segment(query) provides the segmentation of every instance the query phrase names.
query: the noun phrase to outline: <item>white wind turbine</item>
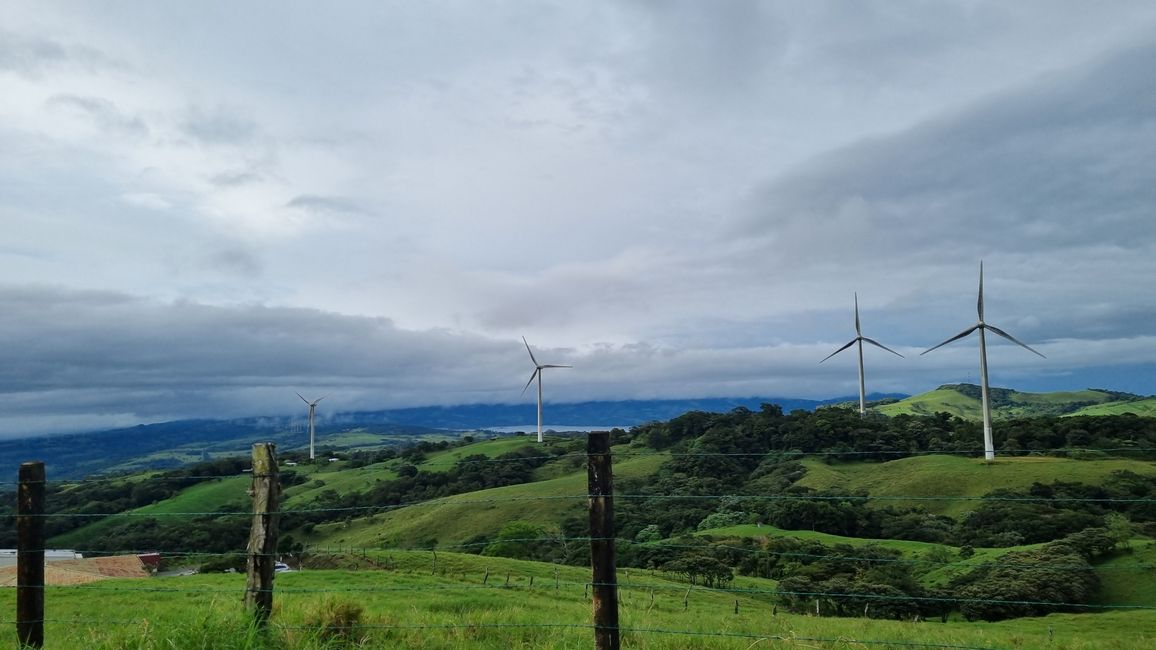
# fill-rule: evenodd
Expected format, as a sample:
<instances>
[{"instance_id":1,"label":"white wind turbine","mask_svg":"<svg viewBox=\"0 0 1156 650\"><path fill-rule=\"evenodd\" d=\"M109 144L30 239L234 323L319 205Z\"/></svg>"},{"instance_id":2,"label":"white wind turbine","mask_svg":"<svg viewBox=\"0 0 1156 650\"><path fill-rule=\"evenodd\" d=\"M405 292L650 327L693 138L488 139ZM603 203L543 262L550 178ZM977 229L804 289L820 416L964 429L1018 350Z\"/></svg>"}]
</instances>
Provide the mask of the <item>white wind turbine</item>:
<instances>
[{"instance_id":1,"label":"white wind turbine","mask_svg":"<svg viewBox=\"0 0 1156 650\"><path fill-rule=\"evenodd\" d=\"M537 377L537 440L540 444L544 441L543 430L542 401L542 371L546 368L570 368L573 366L564 365L540 364L535 358L529 345L524 336L523 341L535 368L529 380L523 389L522 394L524 394Z\"/></svg>"},{"instance_id":2,"label":"white wind turbine","mask_svg":"<svg viewBox=\"0 0 1156 650\"><path fill-rule=\"evenodd\" d=\"M857 300L857 293L855 293L855 323L856 337L846 344L820 361L822 363L857 343L858 359L859 397L859 409L861 417L866 415L866 399L863 356L863 343L867 342L902 358L902 355L876 341L862 335Z\"/></svg>"},{"instance_id":3,"label":"white wind turbine","mask_svg":"<svg viewBox=\"0 0 1156 650\"><path fill-rule=\"evenodd\" d=\"M986 354L986 341L985 332L988 330L1011 341L1041 357L1046 358L1043 354L1035 350L1006 332L993 325L985 323L984 318L983 291L983 265L981 260L980 265L978 299L977 304L978 320L977 324L933 347L921 353L925 354L942 346L970 335L974 331L979 330L980 371L985 455L985 459L989 461L994 460L995 456L992 432L987 359Z\"/></svg>"},{"instance_id":4,"label":"white wind turbine","mask_svg":"<svg viewBox=\"0 0 1156 650\"><path fill-rule=\"evenodd\" d=\"M300 393L296 393L299 398L308 405L309 441L309 457L311 460L315 459L315 428L314 424L315 418L315 412L317 404L328 396L327 395L311 402L304 397Z\"/></svg>"}]
</instances>

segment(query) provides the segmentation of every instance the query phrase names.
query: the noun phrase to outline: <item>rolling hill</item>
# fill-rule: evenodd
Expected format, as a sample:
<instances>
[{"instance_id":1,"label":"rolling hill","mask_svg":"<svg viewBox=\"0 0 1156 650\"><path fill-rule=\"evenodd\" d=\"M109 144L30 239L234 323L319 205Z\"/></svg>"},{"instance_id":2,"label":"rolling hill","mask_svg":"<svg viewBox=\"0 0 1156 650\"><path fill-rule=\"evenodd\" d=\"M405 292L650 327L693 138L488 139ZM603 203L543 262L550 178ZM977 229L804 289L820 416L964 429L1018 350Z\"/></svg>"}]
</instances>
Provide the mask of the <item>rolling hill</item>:
<instances>
[{"instance_id":1,"label":"rolling hill","mask_svg":"<svg viewBox=\"0 0 1156 650\"><path fill-rule=\"evenodd\" d=\"M1146 417L1156 417L1156 397L1126 401L1118 401L1088 406L1066 415L1073 416L1087 416L1120 415L1131 414Z\"/></svg>"},{"instance_id":2,"label":"rolling hill","mask_svg":"<svg viewBox=\"0 0 1156 650\"><path fill-rule=\"evenodd\" d=\"M1044 416L1121 414L1127 412L1156 414L1156 398L1145 399L1137 395L1100 389L1038 393L1023 392L1004 388L992 388L990 394L993 419L1005 419ZM871 408L875 412L890 416L903 415L928 415L943 412L971 420L982 420L982 404L979 386L968 384L948 384L931 391Z\"/></svg>"}]
</instances>

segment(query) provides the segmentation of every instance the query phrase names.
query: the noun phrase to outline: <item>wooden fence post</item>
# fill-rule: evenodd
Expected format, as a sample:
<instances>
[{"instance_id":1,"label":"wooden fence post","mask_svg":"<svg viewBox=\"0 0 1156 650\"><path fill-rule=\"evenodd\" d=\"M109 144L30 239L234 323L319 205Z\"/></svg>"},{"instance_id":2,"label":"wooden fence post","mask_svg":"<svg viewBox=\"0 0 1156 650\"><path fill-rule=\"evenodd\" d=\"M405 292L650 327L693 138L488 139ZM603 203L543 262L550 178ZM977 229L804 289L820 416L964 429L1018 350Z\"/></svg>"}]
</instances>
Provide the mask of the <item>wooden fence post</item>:
<instances>
[{"instance_id":1,"label":"wooden fence post","mask_svg":"<svg viewBox=\"0 0 1156 650\"><path fill-rule=\"evenodd\" d=\"M17 636L21 647L42 648L44 641L44 590L45 558L44 545L45 467L42 461L22 463L19 469L17 532L18 536L17 563Z\"/></svg>"},{"instance_id":2,"label":"wooden fence post","mask_svg":"<svg viewBox=\"0 0 1156 650\"><path fill-rule=\"evenodd\" d=\"M252 448L252 485L250 492L253 499L253 517L248 545L247 578L244 602L247 609L252 610L259 625L264 625L272 611L275 568L275 557L278 541L278 500L279 492L278 469L274 453L275 445L271 443L255 443Z\"/></svg>"},{"instance_id":3,"label":"wooden fence post","mask_svg":"<svg viewBox=\"0 0 1156 650\"><path fill-rule=\"evenodd\" d=\"M612 470L609 432L592 432L588 435L587 456L593 599L593 613L596 650L620 650L617 590Z\"/></svg>"}]
</instances>

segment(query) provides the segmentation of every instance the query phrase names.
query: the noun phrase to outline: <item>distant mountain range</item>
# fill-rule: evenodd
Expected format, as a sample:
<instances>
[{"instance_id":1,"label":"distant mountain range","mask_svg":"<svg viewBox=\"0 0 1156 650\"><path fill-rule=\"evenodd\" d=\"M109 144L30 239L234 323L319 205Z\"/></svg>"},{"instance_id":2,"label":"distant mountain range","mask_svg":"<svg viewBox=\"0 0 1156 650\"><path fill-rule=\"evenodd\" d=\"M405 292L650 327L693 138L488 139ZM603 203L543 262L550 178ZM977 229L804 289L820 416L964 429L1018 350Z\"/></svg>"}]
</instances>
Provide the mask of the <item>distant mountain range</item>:
<instances>
[{"instance_id":1,"label":"distant mountain range","mask_svg":"<svg viewBox=\"0 0 1156 650\"><path fill-rule=\"evenodd\" d=\"M184 420L101 431L0 441L0 471L15 476L19 463L30 460L45 460L51 479L76 478L100 473L171 467L216 457L246 454L254 442L274 441L282 451L304 449L309 442L303 415L255 417L228 420ZM419 440L457 438L462 432L523 427L528 433L536 423L535 405L529 403L446 406L322 414L317 423L318 448L324 450L379 447ZM689 411L727 412L737 408L757 410L765 403L777 404L786 412L836 405L857 406L857 397L842 397L824 400L758 397L663 400L599 401L547 405L546 426L563 432L568 427L627 427L653 421L665 421ZM1129 413L1156 417L1156 398L1100 389L1067 392L1029 393L995 387L992 391L993 415L998 419L1038 416L1100 415ZM948 413L969 419L981 419L979 386L953 383L919 395L870 394L871 410L887 415Z\"/></svg>"},{"instance_id":2,"label":"distant mountain range","mask_svg":"<svg viewBox=\"0 0 1156 650\"><path fill-rule=\"evenodd\" d=\"M0 441L0 471L15 474L20 462L44 459L51 479L73 478L108 472L170 467L218 456L246 454L254 441L272 441L282 450L301 449L309 443L302 415L255 417L227 420L182 420L117 429ZM457 432L501 428L536 426L536 405L529 403L425 407L359 412L320 413L317 423L317 441L321 449L367 448L432 437L457 437ZM764 403L778 404L785 410L812 410L820 406L847 401L847 397L825 400L758 397L667 400L601 401L547 405L547 425L553 427L630 426L656 420L666 420L693 410L723 412L742 407L756 410ZM906 395L874 394L871 399L901 398Z\"/></svg>"}]
</instances>

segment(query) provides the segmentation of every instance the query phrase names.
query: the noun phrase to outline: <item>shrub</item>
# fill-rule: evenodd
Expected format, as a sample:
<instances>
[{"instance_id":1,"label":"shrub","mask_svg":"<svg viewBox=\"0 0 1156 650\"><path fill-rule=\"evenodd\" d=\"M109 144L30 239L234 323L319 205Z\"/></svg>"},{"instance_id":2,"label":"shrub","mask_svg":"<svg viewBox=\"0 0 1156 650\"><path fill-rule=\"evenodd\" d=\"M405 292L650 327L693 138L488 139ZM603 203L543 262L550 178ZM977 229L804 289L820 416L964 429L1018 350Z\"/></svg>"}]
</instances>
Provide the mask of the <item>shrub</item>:
<instances>
[{"instance_id":1,"label":"shrub","mask_svg":"<svg viewBox=\"0 0 1156 650\"><path fill-rule=\"evenodd\" d=\"M364 632L361 626L361 618L363 614L363 609L361 605L347 601L341 601L333 599L324 601L321 606L306 622L306 627L314 631L320 641L337 647L359 645L365 641Z\"/></svg>"}]
</instances>

